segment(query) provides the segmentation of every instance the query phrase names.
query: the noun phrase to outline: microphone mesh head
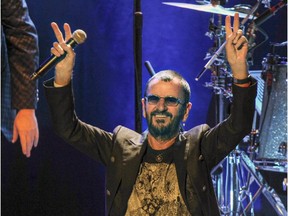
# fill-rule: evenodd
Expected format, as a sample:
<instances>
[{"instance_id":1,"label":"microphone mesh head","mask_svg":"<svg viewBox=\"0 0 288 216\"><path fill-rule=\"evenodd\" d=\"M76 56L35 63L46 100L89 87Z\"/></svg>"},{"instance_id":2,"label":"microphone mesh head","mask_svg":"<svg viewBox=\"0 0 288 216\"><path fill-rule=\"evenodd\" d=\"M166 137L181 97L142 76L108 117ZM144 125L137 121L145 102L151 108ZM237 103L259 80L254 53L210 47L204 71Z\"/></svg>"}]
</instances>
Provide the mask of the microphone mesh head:
<instances>
[{"instance_id":1,"label":"microphone mesh head","mask_svg":"<svg viewBox=\"0 0 288 216\"><path fill-rule=\"evenodd\" d=\"M86 33L82 30L79 29L73 32L73 39L78 43L76 44L81 44L85 42L83 41L85 41L87 37Z\"/></svg>"}]
</instances>

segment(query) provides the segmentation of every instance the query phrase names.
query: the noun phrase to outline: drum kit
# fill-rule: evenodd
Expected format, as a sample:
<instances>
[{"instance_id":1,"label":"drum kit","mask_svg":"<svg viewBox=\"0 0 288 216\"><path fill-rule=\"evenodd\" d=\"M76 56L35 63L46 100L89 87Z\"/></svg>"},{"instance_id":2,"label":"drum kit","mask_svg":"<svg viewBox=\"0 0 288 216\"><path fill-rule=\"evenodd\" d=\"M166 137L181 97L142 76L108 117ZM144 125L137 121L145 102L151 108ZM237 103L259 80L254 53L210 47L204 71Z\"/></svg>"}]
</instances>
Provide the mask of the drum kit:
<instances>
[{"instance_id":1,"label":"drum kit","mask_svg":"<svg viewBox=\"0 0 288 216\"><path fill-rule=\"evenodd\" d=\"M273 208L277 215L287 215L287 211L282 201L275 190L269 185L260 172L263 170L279 173L287 173L287 64L287 57L281 57L274 52L276 47L287 47L287 42L271 44L273 51L265 56L262 61L262 70L254 71L249 72L258 82L255 114L251 134L243 139L243 143L248 143L247 149L243 150L238 147L219 164L211 173L220 210L223 215L255 215L254 203L259 196L263 194ZM245 5L237 5L231 8L226 8L220 5L215 5L203 0L195 4L172 2L163 2L165 5L210 13L217 16L221 21L221 15L229 15L233 16L235 12L239 12L239 17L243 19L241 23L243 30L248 39L249 50L248 53L248 64L253 66L253 52L260 44L256 44L254 38L255 30L260 30L259 25L268 19L287 4L287 0L281 1L276 5L271 8L269 0L262 1L258 1L255 6ZM210 59L205 66L203 71L195 78L198 81L207 68L212 71L210 81L205 83L204 86L212 88L217 99L216 107L217 111L215 113L218 123L225 119L225 114L224 109L226 101L230 102L233 97L231 89L232 83L232 76L228 64L225 59L225 53L223 49L225 46L225 29L220 22L216 25L210 21L209 31L205 35L215 40L214 45L207 53L205 59ZM254 14L262 2L269 9L257 17ZM286 177L283 180L283 190L286 190L287 182ZM245 32L245 22L250 21L246 34Z\"/></svg>"}]
</instances>

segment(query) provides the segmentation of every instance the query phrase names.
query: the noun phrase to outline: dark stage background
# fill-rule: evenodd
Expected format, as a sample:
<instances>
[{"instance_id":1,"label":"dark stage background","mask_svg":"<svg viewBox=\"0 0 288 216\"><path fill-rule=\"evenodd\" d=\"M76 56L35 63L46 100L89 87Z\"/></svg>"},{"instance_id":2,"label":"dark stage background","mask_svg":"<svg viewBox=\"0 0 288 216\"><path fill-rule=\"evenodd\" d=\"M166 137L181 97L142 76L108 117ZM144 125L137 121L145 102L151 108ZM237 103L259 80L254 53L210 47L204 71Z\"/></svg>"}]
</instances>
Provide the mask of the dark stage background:
<instances>
[{"instance_id":1,"label":"dark stage background","mask_svg":"<svg viewBox=\"0 0 288 216\"><path fill-rule=\"evenodd\" d=\"M50 54L50 48L55 40L50 24L53 20L62 27L64 22L70 23L73 31L77 29L83 29L87 34L87 41L76 49L77 55L73 79L77 113L80 119L109 131L120 124L130 128L135 128L135 107L133 29L133 13L134 1L88 0L79 1L69 0L52 0L48 1L32 0L27 0L31 16L38 30L40 51L40 62L44 61ZM42 82L53 76L53 70L39 81L40 99L37 114L40 131L40 139L38 147L33 150L31 158L27 160L29 176L29 183L31 187L31 201L26 207L31 210L29 215L63 215L76 216L104 215L105 203L105 170L103 166L78 152L54 135L50 120L50 116L43 92ZM208 60L203 60L208 50L213 46L213 40L204 35L208 30L210 13L201 12L164 5L158 0L142 1L143 23L143 62L149 60L156 71L164 69L173 69L183 74L191 85L193 108L186 124L185 129L207 122L208 109L213 93L212 89L204 87L204 83L210 81L210 71L206 72L200 81L196 82L195 78ZM270 38L266 43L256 50L254 56L254 65L250 70L261 70L261 63L264 56L270 52L269 42L282 42L287 40L287 21L286 8L283 8L273 17L261 25ZM2 162L8 171L11 164L4 161L9 160L10 154L2 154ZM227 7L242 3L248 3L254 5L257 1L229 1ZM143 80L142 89L150 76L143 63ZM279 49L279 55L286 55L286 50ZM272 206L258 207L265 208L267 213ZM279 1L272 0L270 5L275 5ZM258 12L266 10L262 4ZM196 4L196 1L181 1L189 3ZM143 130L147 127L143 120Z\"/></svg>"}]
</instances>

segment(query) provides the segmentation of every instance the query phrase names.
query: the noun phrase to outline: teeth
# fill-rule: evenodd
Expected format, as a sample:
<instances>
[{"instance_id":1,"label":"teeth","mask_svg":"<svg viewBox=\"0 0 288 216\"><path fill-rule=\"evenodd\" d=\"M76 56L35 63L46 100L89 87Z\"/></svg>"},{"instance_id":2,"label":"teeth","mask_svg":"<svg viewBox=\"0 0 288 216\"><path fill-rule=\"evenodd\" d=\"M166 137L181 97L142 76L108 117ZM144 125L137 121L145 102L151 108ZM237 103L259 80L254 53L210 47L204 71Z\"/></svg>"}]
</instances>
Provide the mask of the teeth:
<instances>
[{"instance_id":1,"label":"teeth","mask_svg":"<svg viewBox=\"0 0 288 216\"><path fill-rule=\"evenodd\" d=\"M154 115L157 117L162 117L160 118L165 117L166 117L166 115Z\"/></svg>"}]
</instances>

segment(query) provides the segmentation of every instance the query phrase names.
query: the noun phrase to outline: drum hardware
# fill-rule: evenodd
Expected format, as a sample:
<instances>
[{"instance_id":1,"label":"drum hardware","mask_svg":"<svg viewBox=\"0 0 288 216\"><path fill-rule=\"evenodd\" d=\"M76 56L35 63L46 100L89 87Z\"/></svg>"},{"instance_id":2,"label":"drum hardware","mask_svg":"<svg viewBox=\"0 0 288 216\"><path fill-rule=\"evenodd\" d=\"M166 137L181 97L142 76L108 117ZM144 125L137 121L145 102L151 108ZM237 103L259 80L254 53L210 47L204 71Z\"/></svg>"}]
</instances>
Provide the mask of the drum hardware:
<instances>
[{"instance_id":1,"label":"drum hardware","mask_svg":"<svg viewBox=\"0 0 288 216\"><path fill-rule=\"evenodd\" d=\"M195 80L198 81L205 72L207 69L211 69L211 65L215 62L214 61L220 57L223 50L226 44L226 40L225 42L223 42L221 46L218 46L218 49L206 64L201 72L196 76ZM249 12L241 22L240 25L243 29L245 23L246 23L251 16L252 16L259 6L260 3L258 1L253 7L250 12L250 14ZM219 21L221 17L219 14ZM216 7L211 6L214 8ZM221 25L220 21L219 24ZM220 29L219 27L218 29ZM217 37L216 38L217 40Z\"/></svg>"},{"instance_id":2,"label":"drum hardware","mask_svg":"<svg viewBox=\"0 0 288 216\"><path fill-rule=\"evenodd\" d=\"M251 134L250 132L249 138L250 144L247 149L247 153L248 153L250 157L249 157L252 161L255 157L255 154L259 146L259 130L255 129L252 129Z\"/></svg>"},{"instance_id":3,"label":"drum hardware","mask_svg":"<svg viewBox=\"0 0 288 216\"><path fill-rule=\"evenodd\" d=\"M263 75L262 76L263 71L261 70L251 70L253 71L249 71L249 72L254 79L257 80L257 93L255 105L256 112L254 116L255 120L254 118L253 124L254 122L253 128L258 128L258 126L256 124L257 120L256 119L257 117L262 115L262 106L263 102L264 94L265 83L262 77ZM259 131L258 132L259 134Z\"/></svg>"},{"instance_id":4,"label":"drum hardware","mask_svg":"<svg viewBox=\"0 0 288 216\"><path fill-rule=\"evenodd\" d=\"M226 166L223 166L224 161L219 164L211 173L214 181L216 195L218 199L219 208L224 215L246 215L249 210L249 215L254 215L254 208L253 204L259 195L262 193L273 207L278 215L286 215L286 211L284 206L274 189L269 186L264 180L261 174L253 163L259 146L259 130L253 129L250 135L250 145L248 149L249 158L243 151L235 150L226 158ZM211 67L212 72L211 75L211 83L205 83L205 87L211 87L214 89L214 93L219 95L220 107L222 99L221 96L232 98L231 87L231 76L228 70L226 63L218 60L220 55L219 54ZM252 182L256 182L259 188L257 192L254 195L250 189ZM245 164L243 163L248 163L249 162L250 166L254 166L254 168L244 170ZM209 27L210 33L211 30L220 29L214 27L210 24L213 28ZM211 37L211 35L216 36L212 30L212 33L205 35ZM210 51L207 56L211 56L211 51ZM278 162L277 167L282 166ZM257 115L257 111L255 109L255 115ZM280 149L285 147L283 144ZM221 106L217 111L221 110ZM217 172L220 168L221 172ZM255 178L256 175L259 179ZM256 124L255 126L252 128L256 128ZM224 180L225 176L227 180ZM245 176L246 173L247 179ZM271 77L269 77L270 81Z\"/></svg>"},{"instance_id":5,"label":"drum hardware","mask_svg":"<svg viewBox=\"0 0 288 216\"><path fill-rule=\"evenodd\" d=\"M275 190L267 184L260 171L253 161L255 151L257 148L257 143L258 130L252 130L250 134L251 140L249 157L244 151L240 151L236 149L225 159L213 169L212 173L220 167L226 162L226 168L221 170L221 173L217 173L216 178L223 184L225 184L224 195L222 190L217 196L222 215L240 216L251 215L255 215L254 204L258 197L263 194L275 211L280 216L286 216L287 212L284 205ZM283 190L286 190L287 184L287 179L283 179ZM225 179L220 178L220 174L224 174L227 178ZM221 188L218 181L217 189L218 193ZM216 177L212 175L214 181ZM234 193L238 196L233 196ZM230 183L231 185L226 185Z\"/></svg>"},{"instance_id":6,"label":"drum hardware","mask_svg":"<svg viewBox=\"0 0 288 216\"><path fill-rule=\"evenodd\" d=\"M201 5L211 4L210 3L210 1L202 0L196 0L197 3Z\"/></svg>"},{"instance_id":7,"label":"drum hardware","mask_svg":"<svg viewBox=\"0 0 288 216\"><path fill-rule=\"evenodd\" d=\"M258 198L261 193L264 195L274 209L277 214L278 215L282 216L286 216L287 212L284 205L279 197L273 188L270 187L262 176L258 169L256 168L254 164L247 155L243 152L241 154L241 161L243 166L242 167L246 169L248 173L248 176L246 181L247 185L243 187L241 187L241 190L247 190L246 193L250 194L249 195L250 202L248 202L241 215L245 215L247 212L252 210L254 201ZM257 183L255 184L259 187L258 189L252 197L251 190L249 193L249 188L253 183ZM240 193L245 195L244 191Z\"/></svg>"},{"instance_id":8,"label":"drum hardware","mask_svg":"<svg viewBox=\"0 0 288 216\"><path fill-rule=\"evenodd\" d=\"M255 26L254 23L250 23L248 26L246 36L248 39L248 47L249 49L247 54L247 58L248 64L249 66L253 66L254 62L253 58L253 54L255 50L256 49L265 43L269 38L266 32L259 26ZM261 33L261 34L263 37L262 41L257 43L255 41L257 32Z\"/></svg>"},{"instance_id":9,"label":"drum hardware","mask_svg":"<svg viewBox=\"0 0 288 216\"><path fill-rule=\"evenodd\" d=\"M273 55L269 54L267 54L267 57L263 59L262 63L263 67L262 77L265 81L266 85L267 96L268 100L270 99L271 90L273 81L273 76L274 66L276 62L276 61ZM267 105L269 102L269 101L267 101ZM267 66L264 66L265 65Z\"/></svg>"},{"instance_id":10,"label":"drum hardware","mask_svg":"<svg viewBox=\"0 0 288 216\"><path fill-rule=\"evenodd\" d=\"M249 43L248 42L249 47L248 56L248 61L249 65L253 65L253 53L255 49L259 47L267 41L269 37L268 36L266 32L259 26L277 13L276 12L282 8L287 5L287 0L283 0L278 2L277 4L272 7L270 7L270 0L262 0L262 1L268 9L261 14L248 25L247 33L246 35L248 39ZM254 41L255 41L256 36L256 32L257 32L261 33L264 38L261 42L256 44Z\"/></svg>"},{"instance_id":11,"label":"drum hardware","mask_svg":"<svg viewBox=\"0 0 288 216\"><path fill-rule=\"evenodd\" d=\"M278 215L287 215L286 210L281 200L274 189L267 184L259 171L260 169L281 172L287 172L287 165L286 161L276 161L274 160L270 162L266 160L258 163L254 161L260 146L260 133L258 129L253 129L249 137L250 141L250 145L248 149L249 158L244 151L235 150L226 158L226 166L222 165L225 161L221 162L217 168L221 167L222 172L214 174L214 169L211 173L215 184L215 190L218 200L219 207L223 215L254 215L254 203L259 196L263 194ZM213 65L213 71L211 76L212 84L210 82L210 85L206 83L206 87L214 87L214 94L219 94L219 98L221 102L221 96L224 96L226 91L225 84L223 78L227 73L227 69L224 69L218 66ZM277 149L282 155L287 153L287 143L282 142ZM269 83L272 79L272 85L280 78L268 74L269 78ZM254 194L251 189L252 184L258 186L258 190ZM273 61L268 62L279 62L281 58L274 57ZM278 68L273 66L269 66L272 71ZM217 68L218 75L214 73L215 69L214 68ZM267 80L264 85L267 89ZM273 87L271 92L269 94L273 94ZM281 80L286 82L286 78ZM262 106L263 114L265 111ZM257 114L257 110L255 110L255 115ZM256 128L255 124L252 128ZM288 185L283 183L285 187ZM229 186L227 182L231 183ZM219 108L220 111L223 108Z\"/></svg>"},{"instance_id":12,"label":"drum hardware","mask_svg":"<svg viewBox=\"0 0 288 216\"><path fill-rule=\"evenodd\" d=\"M270 0L262 0L262 2L266 8L270 8L271 6L270 2L272 1Z\"/></svg>"},{"instance_id":13,"label":"drum hardware","mask_svg":"<svg viewBox=\"0 0 288 216\"><path fill-rule=\"evenodd\" d=\"M278 152L282 154L284 156L288 155L287 154L287 142L281 142L278 148Z\"/></svg>"},{"instance_id":14,"label":"drum hardware","mask_svg":"<svg viewBox=\"0 0 288 216\"><path fill-rule=\"evenodd\" d=\"M288 42L286 41L279 43L273 42L275 43L270 43L271 46L276 47L280 47L287 46L288 44ZM274 51L273 53L275 53ZM287 60L287 57L286 58Z\"/></svg>"},{"instance_id":15,"label":"drum hardware","mask_svg":"<svg viewBox=\"0 0 288 216\"><path fill-rule=\"evenodd\" d=\"M240 18L244 18L248 15L246 13L242 13L235 10L235 8L225 8L220 5L217 5L213 6L213 5L209 3L209 4L200 5L187 3L169 2L162 2L163 4L177 7L189 9L205 12L221 15L227 15L234 16L235 12L238 12ZM253 19L254 18L253 16L249 16L249 19Z\"/></svg>"},{"instance_id":16,"label":"drum hardware","mask_svg":"<svg viewBox=\"0 0 288 216\"><path fill-rule=\"evenodd\" d=\"M144 64L151 77L155 75L156 73L150 62L151 61L145 61Z\"/></svg>"},{"instance_id":17,"label":"drum hardware","mask_svg":"<svg viewBox=\"0 0 288 216\"><path fill-rule=\"evenodd\" d=\"M222 68L218 69L218 75L215 71L217 70L213 70L213 71L211 74L210 82L205 82L204 86L208 88L213 88L214 94L218 95L222 95L226 98L230 100L232 99L232 78L231 74L225 69Z\"/></svg>"},{"instance_id":18,"label":"drum hardware","mask_svg":"<svg viewBox=\"0 0 288 216\"><path fill-rule=\"evenodd\" d=\"M284 178L282 183L282 187L283 191L287 191L288 181L287 183L287 178Z\"/></svg>"},{"instance_id":19,"label":"drum hardware","mask_svg":"<svg viewBox=\"0 0 288 216\"><path fill-rule=\"evenodd\" d=\"M268 159L264 159L262 160L255 160L253 161L255 165L258 170L263 170L267 171L283 173L287 173L287 162L286 162L282 160L277 161L277 160Z\"/></svg>"},{"instance_id":20,"label":"drum hardware","mask_svg":"<svg viewBox=\"0 0 288 216\"><path fill-rule=\"evenodd\" d=\"M235 5L232 7L235 12L240 12L245 14L249 14L252 8L251 5L247 4L239 4Z\"/></svg>"}]
</instances>

